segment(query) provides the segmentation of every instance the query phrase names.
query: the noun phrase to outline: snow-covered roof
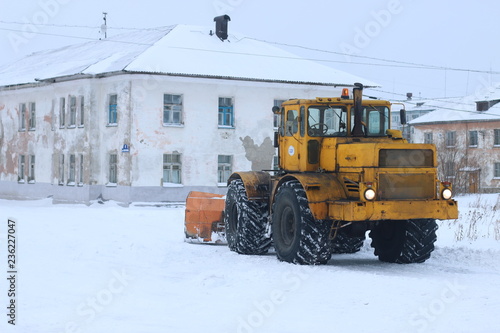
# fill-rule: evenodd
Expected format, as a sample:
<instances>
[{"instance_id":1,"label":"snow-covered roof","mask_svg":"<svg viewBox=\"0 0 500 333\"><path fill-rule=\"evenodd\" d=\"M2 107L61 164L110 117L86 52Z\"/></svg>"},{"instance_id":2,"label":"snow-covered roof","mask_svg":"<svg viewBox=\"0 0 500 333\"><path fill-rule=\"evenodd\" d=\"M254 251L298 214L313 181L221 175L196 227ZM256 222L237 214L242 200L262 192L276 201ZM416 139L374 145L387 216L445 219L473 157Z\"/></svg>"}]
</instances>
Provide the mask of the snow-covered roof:
<instances>
[{"instance_id":1,"label":"snow-covered roof","mask_svg":"<svg viewBox=\"0 0 500 333\"><path fill-rule=\"evenodd\" d=\"M481 101L494 100L490 97L484 100L482 94L478 94L474 95L468 96L462 98L458 98L437 100L427 100L424 105L427 109L434 109L434 110L413 120L409 121L409 124L414 125L434 123L461 122L490 121L500 121L500 104L492 107L485 111L477 111L476 101Z\"/></svg>"},{"instance_id":2,"label":"snow-covered roof","mask_svg":"<svg viewBox=\"0 0 500 333\"><path fill-rule=\"evenodd\" d=\"M53 50L37 52L18 61L0 68L0 86L6 86L33 83L37 81L75 75L92 75L124 71L167 74L171 75L222 78L263 81L338 86L352 86L354 82L360 82L369 87L378 85L370 81L298 56L265 42L238 35L231 34L228 41L223 42L216 36L210 34L210 28L184 25L176 25L154 29L147 29L124 34L115 37L73 45Z\"/></svg>"}]
</instances>

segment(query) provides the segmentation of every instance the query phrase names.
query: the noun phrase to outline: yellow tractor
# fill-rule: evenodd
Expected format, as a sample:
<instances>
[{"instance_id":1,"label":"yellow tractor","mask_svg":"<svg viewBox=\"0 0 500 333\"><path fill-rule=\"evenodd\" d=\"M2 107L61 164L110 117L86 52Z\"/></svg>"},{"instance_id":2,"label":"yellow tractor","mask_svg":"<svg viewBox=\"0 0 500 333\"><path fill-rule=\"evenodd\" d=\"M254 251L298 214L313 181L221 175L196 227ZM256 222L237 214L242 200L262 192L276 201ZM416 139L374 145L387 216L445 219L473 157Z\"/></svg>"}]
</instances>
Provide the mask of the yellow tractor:
<instances>
[{"instance_id":1,"label":"yellow tractor","mask_svg":"<svg viewBox=\"0 0 500 333\"><path fill-rule=\"evenodd\" d=\"M230 249L241 254L265 254L273 246L279 260L300 264L326 264L334 253L353 253L360 250L368 230L376 256L382 261L400 263L421 263L428 259L434 249L437 228L436 219L458 219L458 203L452 199L451 183L438 181L436 147L431 144L409 144L400 131L390 129L391 103L387 101L362 99L363 85L355 83L352 97L345 88L341 97L290 100L272 109L282 120L275 138L275 145L278 149L279 169L271 172L234 172L230 178L226 197L195 192L188 196L186 206L186 239L210 242L215 235L224 235ZM400 113L402 124L407 123L404 108Z\"/></svg>"}]
</instances>

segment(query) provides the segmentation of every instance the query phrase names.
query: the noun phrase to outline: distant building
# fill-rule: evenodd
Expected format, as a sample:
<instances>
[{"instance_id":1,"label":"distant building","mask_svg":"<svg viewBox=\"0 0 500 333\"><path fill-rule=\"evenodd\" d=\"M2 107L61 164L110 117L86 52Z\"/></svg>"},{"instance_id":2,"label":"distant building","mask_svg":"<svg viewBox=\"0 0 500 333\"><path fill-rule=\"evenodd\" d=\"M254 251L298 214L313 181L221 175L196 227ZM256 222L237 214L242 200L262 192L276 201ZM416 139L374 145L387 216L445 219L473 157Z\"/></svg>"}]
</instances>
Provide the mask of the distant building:
<instances>
[{"instance_id":1,"label":"distant building","mask_svg":"<svg viewBox=\"0 0 500 333\"><path fill-rule=\"evenodd\" d=\"M412 140L416 142L436 144L438 151L438 161L441 180L453 182L456 190L461 193L500 192L500 106L495 106L500 100L500 90L497 90L487 96L469 96L453 102L442 103L432 112L410 121L411 130L413 131Z\"/></svg>"},{"instance_id":2,"label":"distant building","mask_svg":"<svg viewBox=\"0 0 500 333\"><path fill-rule=\"evenodd\" d=\"M404 104L406 112L406 117L407 123L426 114L435 110L437 107L432 100L412 99L410 93L408 93L409 97L408 100L395 102L394 103L392 111L391 128L401 130L404 138L406 138L409 142L413 142L412 127L410 126L401 124L401 119L399 111L404 106L399 104L402 103Z\"/></svg>"},{"instance_id":3,"label":"distant building","mask_svg":"<svg viewBox=\"0 0 500 333\"><path fill-rule=\"evenodd\" d=\"M275 150L272 141L274 128L272 106L291 98L313 98L319 96L340 96L342 88L361 82L368 86L374 85L366 80L296 56L266 43L229 33L228 41L211 33L210 28L178 25L170 27L143 30L106 39L36 53L0 69L0 198L40 198L51 196L57 201L86 202L99 198L128 202L135 201L183 201L190 190L201 190L224 193L227 179L231 171L272 169Z\"/></svg>"}]
</instances>

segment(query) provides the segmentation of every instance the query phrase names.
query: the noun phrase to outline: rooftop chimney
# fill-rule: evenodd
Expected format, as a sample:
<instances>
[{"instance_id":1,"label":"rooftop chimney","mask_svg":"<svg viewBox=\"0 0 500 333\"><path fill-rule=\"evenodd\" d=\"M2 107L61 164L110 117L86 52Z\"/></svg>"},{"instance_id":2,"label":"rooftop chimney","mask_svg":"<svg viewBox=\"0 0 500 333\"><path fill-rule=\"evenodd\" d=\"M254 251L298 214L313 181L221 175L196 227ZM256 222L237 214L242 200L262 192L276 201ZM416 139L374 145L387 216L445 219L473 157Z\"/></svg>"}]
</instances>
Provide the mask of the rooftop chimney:
<instances>
[{"instance_id":1,"label":"rooftop chimney","mask_svg":"<svg viewBox=\"0 0 500 333\"><path fill-rule=\"evenodd\" d=\"M412 98L413 94L410 92L409 92L405 95L407 96L407 100L412 100Z\"/></svg>"},{"instance_id":2,"label":"rooftop chimney","mask_svg":"<svg viewBox=\"0 0 500 333\"><path fill-rule=\"evenodd\" d=\"M226 40L228 37L228 21L232 20L230 19L229 15L223 15L221 16L215 17L214 20L216 23L216 29L215 27L216 34L221 40L222 41Z\"/></svg>"}]
</instances>

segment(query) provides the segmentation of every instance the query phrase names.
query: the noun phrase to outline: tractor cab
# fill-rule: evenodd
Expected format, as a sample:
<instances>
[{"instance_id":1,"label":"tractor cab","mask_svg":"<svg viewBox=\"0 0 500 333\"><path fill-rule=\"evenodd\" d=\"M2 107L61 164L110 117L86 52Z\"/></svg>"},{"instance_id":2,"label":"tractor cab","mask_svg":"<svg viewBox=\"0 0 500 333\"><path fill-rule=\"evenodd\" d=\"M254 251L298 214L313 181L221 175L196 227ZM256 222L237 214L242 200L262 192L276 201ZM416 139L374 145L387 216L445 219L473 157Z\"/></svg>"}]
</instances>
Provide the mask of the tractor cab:
<instances>
[{"instance_id":1,"label":"tractor cab","mask_svg":"<svg viewBox=\"0 0 500 333\"><path fill-rule=\"evenodd\" d=\"M391 103L383 100L362 100L362 85L356 84L351 97L347 88L343 89L341 97L328 98L320 97L314 99L294 99L284 102L281 108L277 107L273 108L273 112L281 116L281 125L276 136L275 146L279 148L280 169L288 171L312 172L320 170L334 171L336 154L335 150L339 144L356 143L392 143L396 140L404 141L400 131L390 129L391 109ZM405 117L403 109L401 115Z\"/></svg>"}]
</instances>

